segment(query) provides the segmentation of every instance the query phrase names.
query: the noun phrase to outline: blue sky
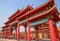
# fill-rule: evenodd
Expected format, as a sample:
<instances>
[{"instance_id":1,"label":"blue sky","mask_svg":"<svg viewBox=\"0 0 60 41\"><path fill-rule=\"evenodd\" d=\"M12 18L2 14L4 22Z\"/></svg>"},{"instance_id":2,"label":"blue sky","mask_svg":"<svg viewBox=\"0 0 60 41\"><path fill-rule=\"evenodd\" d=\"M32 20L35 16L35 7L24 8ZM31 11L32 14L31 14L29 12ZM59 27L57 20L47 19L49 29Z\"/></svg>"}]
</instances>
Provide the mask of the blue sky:
<instances>
[{"instance_id":1,"label":"blue sky","mask_svg":"<svg viewBox=\"0 0 60 41\"><path fill-rule=\"evenodd\" d=\"M35 8L47 1L48 0L0 0L0 27L4 25L3 23L7 21L9 16L12 16L10 15L14 14L15 11L19 8L20 9L24 8L29 4L33 7ZM60 11L60 0L55 0L56 6L57 4L58 11ZM60 21L58 25L59 27L60 23ZM33 4L33 5L32 6L32 4Z\"/></svg>"}]
</instances>

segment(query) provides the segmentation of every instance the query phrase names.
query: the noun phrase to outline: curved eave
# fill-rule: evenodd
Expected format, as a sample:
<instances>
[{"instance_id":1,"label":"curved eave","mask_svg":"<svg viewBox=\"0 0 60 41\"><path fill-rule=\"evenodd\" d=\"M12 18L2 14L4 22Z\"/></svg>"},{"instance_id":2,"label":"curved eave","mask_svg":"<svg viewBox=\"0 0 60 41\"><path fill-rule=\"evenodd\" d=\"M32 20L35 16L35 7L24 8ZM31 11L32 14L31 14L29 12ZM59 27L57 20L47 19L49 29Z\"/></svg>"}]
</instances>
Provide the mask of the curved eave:
<instances>
[{"instance_id":1,"label":"curved eave","mask_svg":"<svg viewBox=\"0 0 60 41\"><path fill-rule=\"evenodd\" d=\"M9 19L10 19L16 15L18 15L16 14L22 10L18 9L15 13L8 18Z\"/></svg>"},{"instance_id":2,"label":"curved eave","mask_svg":"<svg viewBox=\"0 0 60 41\"><path fill-rule=\"evenodd\" d=\"M32 8L29 4L26 8L21 11L22 12L17 13L17 15L16 15L10 19L10 20L5 23L6 24L13 20L15 18L24 14L25 14L28 9L31 10L32 10Z\"/></svg>"},{"instance_id":3,"label":"curved eave","mask_svg":"<svg viewBox=\"0 0 60 41\"><path fill-rule=\"evenodd\" d=\"M59 19L60 17L60 11L59 13ZM60 22L60 19L59 20Z\"/></svg>"},{"instance_id":4,"label":"curved eave","mask_svg":"<svg viewBox=\"0 0 60 41\"><path fill-rule=\"evenodd\" d=\"M29 22L35 21L39 19L45 18L46 16L51 14L51 13L55 8L57 6L53 6L51 9L44 13L39 15L37 15L34 17L28 19L24 22L30 21Z\"/></svg>"},{"instance_id":5,"label":"curved eave","mask_svg":"<svg viewBox=\"0 0 60 41\"><path fill-rule=\"evenodd\" d=\"M55 20L58 21L60 21L59 14L59 13L56 8L55 9L52 15L53 15Z\"/></svg>"},{"instance_id":6,"label":"curved eave","mask_svg":"<svg viewBox=\"0 0 60 41\"><path fill-rule=\"evenodd\" d=\"M24 14L25 14L28 9L31 10L32 10L32 8L29 4L28 6L15 16L11 19L10 20L14 19L15 18Z\"/></svg>"},{"instance_id":7,"label":"curved eave","mask_svg":"<svg viewBox=\"0 0 60 41\"><path fill-rule=\"evenodd\" d=\"M24 14L25 12L25 10L24 10L20 12L15 16L11 19L4 23L6 24L13 20L15 18Z\"/></svg>"},{"instance_id":8,"label":"curved eave","mask_svg":"<svg viewBox=\"0 0 60 41\"><path fill-rule=\"evenodd\" d=\"M42 10L48 6L50 2L50 0L40 6L27 13L18 18L19 22L22 18L23 20L27 15L29 17L34 14Z\"/></svg>"},{"instance_id":9,"label":"curved eave","mask_svg":"<svg viewBox=\"0 0 60 41\"><path fill-rule=\"evenodd\" d=\"M60 21L60 16L58 16L58 20Z\"/></svg>"},{"instance_id":10,"label":"curved eave","mask_svg":"<svg viewBox=\"0 0 60 41\"><path fill-rule=\"evenodd\" d=\"M56 21L60 21L60 19L58 15L54 14L53 13L54 18Z\"/></svg>"},{"instance_id":11,"label":"curved eave","mask_svg":"<svg viewBox=\"0 0 60 41\"><path fill-rule=\"evenodd\" d=\"M6 25L2 27L2 29L8 27L10 25Z\"/></svg>"}]
</instances>

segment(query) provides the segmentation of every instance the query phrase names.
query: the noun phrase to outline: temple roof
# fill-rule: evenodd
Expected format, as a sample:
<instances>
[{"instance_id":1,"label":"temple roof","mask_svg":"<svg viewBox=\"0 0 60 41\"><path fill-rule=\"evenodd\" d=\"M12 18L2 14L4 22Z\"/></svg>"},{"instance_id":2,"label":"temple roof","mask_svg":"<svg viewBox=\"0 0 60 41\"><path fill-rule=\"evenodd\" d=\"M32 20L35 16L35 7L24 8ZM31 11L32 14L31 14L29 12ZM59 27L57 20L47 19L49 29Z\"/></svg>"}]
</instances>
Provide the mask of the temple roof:
<instances>
[{"instance_id":1,"label":"temple roof","mask_svg":"<svg viewBox=\"0 0 60 41\"><path fill-rule=\"evenodd\" d=\"M18 9L13 15L8 18L9 19L11 19L6 22L5 23L5 24L11 21L15 18L16 20L16 17L20 16L26 13L26 11L31 11L33 9L32 6L31 7L28 3L27 7L22 10Z\"/></svg>"},{"instance_id":2,"label":"temple roof","mask_svg":"<svg viewBox=\"0 0 60 41\"><path fill-rule=\"evenodd\" d=\"M9 27L8 26L10 25L6 25L1 28Z\"/></svg>"},{"instance_id":3,"label":"temple roof","mask_svg":"<svg viewBox=\"0 0 60 41\"><path fill-rule=\"evenodd\" d=\"M22 10L18 9L15 13L8 18L9 19L16 15L16 14Z\"/></svg>"},{"instance_id":4,"label":"temple roof","mask_svg":"<svg viewBox=\"0 0 60 41\"><path fill-rule=\"evenodd\" d=\"M16 14L18 15L16 15L6 22L5 24L8 23L14 19L16 19L18 16L18 20L20 20L26 17L26 16L30 16L34 14L39 12L44 9L48 6L49 8L49 9L49 10L41 15L41 14L34 17L28 19L27 21L33 20L32 21L39 19L38 18L40 19L41 18L47 17L46 16L50 14L52 14L50 13L54 10L55 11L53 15L53 16L55 20L59 20L60 18L59 19L58 14L59 14L56 7L53 3L54 2L50 0L48 1L44 4L43 4L40 6L34 9L32 8L33 7L28 4L26 8L25 8L20 12ZM49 4L52 5L53 4L52 8L50 5L50 8L49 5ZM26 11L29 11L27 14ZM51 2L52 4L49 3ZM32 9L33 9L33 10L32 11ZM12 16L13 16L13 15L12 14Z\"/></svg>"}]
</instances>

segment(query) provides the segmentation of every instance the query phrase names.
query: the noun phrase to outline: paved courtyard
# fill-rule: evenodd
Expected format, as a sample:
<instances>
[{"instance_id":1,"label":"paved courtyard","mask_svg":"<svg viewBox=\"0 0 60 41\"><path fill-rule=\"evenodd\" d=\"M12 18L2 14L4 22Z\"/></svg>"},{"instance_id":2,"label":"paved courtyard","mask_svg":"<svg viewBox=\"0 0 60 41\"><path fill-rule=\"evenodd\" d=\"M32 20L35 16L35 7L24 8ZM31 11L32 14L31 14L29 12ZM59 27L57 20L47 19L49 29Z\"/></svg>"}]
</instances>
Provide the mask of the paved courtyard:
<instances>
[{"instance_id":1,"label":"paved courtyard","mask_svg":"<svg viewBox=\"0 0 60 41\"><path fill-rule=\"evenodd\" d=\"M18 41L16 40L10 39L12 40L4 39L0 39L0 41ZM39 40L42 41L51 41L49 40ZM19 41L26 41L24 40L20 39L22 40ZM30 41L34 41L36 40L32 40Z\"/></svg>"},{"instance_id":2,"label":"paved courtyard","mask_svg":"<svg viewBox=\"0 0 60 41\"><path fill-rule=\"evenodd\" d=\"M4 39L0 39L0 41L18 41L16 40L12 40Z\"/></svg>"}]
</instances>

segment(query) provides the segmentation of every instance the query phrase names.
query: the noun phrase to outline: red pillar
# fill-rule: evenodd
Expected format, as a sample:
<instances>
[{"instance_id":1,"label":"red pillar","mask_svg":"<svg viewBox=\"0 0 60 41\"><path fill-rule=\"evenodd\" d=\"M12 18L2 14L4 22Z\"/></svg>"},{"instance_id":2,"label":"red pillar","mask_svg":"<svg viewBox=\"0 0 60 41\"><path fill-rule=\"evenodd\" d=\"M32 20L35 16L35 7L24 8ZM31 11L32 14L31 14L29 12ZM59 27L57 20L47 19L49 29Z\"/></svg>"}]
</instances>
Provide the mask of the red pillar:
<instances>
[{"instance_id":1,"label":"red pillar","mask_svg":"<svg viewBox=\"0 0 60 41\"><path fill-rule=\"evenodd\" d=\"M4 36L4 31L3 34L3 39L5 35Z\"/></svg>"},{"instance_id":2,"label":"red pillar","mask_svg":"<svg viewBox=\"0 0 60 41\"><path fill-rule=\"evenodd\" d=\"M11 39L11 24L9 27L8 39Z\"/></svg>"},{"instance_id":3,"label":"red pillar","mask_svg":"<svg viewBox=\"0 0 60 41\"><path fill-rule=\"evenodd\" d=\"M45 33L45 38L48 39L48 33L49 32Z\"/></svg>"},{"instance_id":4,"label":"red pillar","mask_svg":"<svg viewBox=\"0 0 60 41\"><path fill-rule=\"evenodd\" d=\"M2 40L3 38L3 30L2 32Z\"/></svg>"},{"instance_id":5,"label":"red pillar","mask_svg":"<svg viewBox=\"0 0 60 41\"><path fill-rule=\"evenodd\" d=\"M55 23L54 27L55 31L55 35L57 40L60 40L57 28L56 23Z\"/></svg>"},{"instance_id":6,"label":"red pillar","mask_svg":"<svg viewBox=\"0 0 60 41\"><path fill-rule=\"evenodd\" d=\"M5 38L6 40L7 33L5 31Z\"/></svg>"},{"instance_id":7,"label":"red pillar","mask_svg":"<svg viewBox=\"0 0 60 41\"><path fill-rule=\"evenodd\" d=\"M27 41L30 41L30 26L28 21L27 24Z\"/></svg>"},{"instance_id":8,"label":"red pillar","mask_svg":"<svg viewBox=\"0 0 60 41\"><path fill-rule=\"evenodd\" d=\"M17 29L14 30L16 30L15 35L15 39L17 39Z\"/></svg>"},{"instance_id":9,"label":"red pillar","mask_svg":"<svg viewBox=\"0 0 60 41\"><path fill-rule=\"evenodd\" d=\"M18 41L20 38L20 24L18 22L17 29L17 37L16 37Z\"/></svg>"},{"instance_id":10,"label":"red pillar","mask_svg":"<svg viewBox=\"0 0 60 41\"><path fill-rule=\"evenodd\" d=\"M49 18L48 21L50 29L50 31L51 41L56 41L55 33L54 29L53 22L52 18Z\"/></svg>"},{"instance_id":11,"label":"red pillar","mask_svg":"<svg viewBox=\"0 0 60 41\"><path fill-rule=\"evenodd\" d=\"M36 41L40 41L38 39L38 28L34 29L36 30Z\"/></svg>"},{"instance_id":12,"label":"red pillar","mask_svg":"<svg viewBox=\"0 0 60 41\"><path fill-rule=\"evenodd\" d=\"M26 28L25 26L25 40L27 40L27 36L26 33L27 35Z\"/></svg>"},{"instance_id":13,"label":"red pillar","mask_svg":"<svg viewBox=\"0 0 60 41\"><path fill-rule=\"evenodd\" d=\"M4 32L4 39L6 39L6 32Z\"/></svg>"}]
</instances>

